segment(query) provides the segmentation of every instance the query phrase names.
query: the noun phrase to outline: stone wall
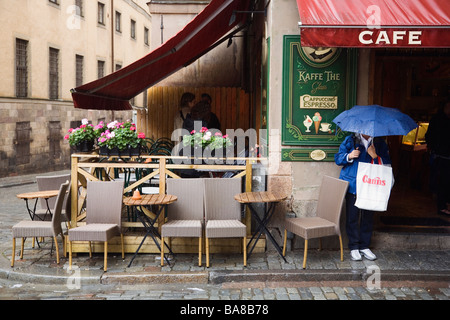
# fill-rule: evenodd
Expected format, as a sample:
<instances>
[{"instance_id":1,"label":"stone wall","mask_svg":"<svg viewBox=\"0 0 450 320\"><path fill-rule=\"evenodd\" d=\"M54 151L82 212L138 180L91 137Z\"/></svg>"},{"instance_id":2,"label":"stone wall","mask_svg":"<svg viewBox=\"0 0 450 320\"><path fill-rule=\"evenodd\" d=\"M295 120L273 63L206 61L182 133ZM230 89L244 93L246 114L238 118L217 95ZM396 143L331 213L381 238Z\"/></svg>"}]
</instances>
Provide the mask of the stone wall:
<instances>
[{"instance_id":1,"label":"stone wall","mask_svg":"<svg viewBox=\"0 0 450 320\"><path fill-rule=\"evenodd\" d=\"M63 139L71 125L84 118L89 119L92 123L97 124L99 120L110 121L113 117L117 120L123 120L132 119L132 111L113 112L75 109L72 102L24 99L16 99L0 98L0 178L19 175L69 169L71 152L68 142Z\"/></svg>"}]
</instances>

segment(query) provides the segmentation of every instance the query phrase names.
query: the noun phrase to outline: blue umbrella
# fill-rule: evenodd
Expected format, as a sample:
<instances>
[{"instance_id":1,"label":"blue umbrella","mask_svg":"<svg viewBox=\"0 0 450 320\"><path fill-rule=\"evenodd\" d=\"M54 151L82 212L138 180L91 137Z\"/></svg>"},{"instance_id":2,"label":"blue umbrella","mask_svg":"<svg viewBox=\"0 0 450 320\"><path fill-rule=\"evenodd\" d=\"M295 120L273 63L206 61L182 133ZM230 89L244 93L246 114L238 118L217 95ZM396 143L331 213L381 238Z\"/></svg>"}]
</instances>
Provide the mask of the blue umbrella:
<instances>
[{"instance_id":1,"label":"blue umbrella","mask_svg":"<svg viewBox=\"0 0 450 320\"><path fill-rule=\"evenodd\" d=\"M394 108L383 107L378 105L371 105L361 106L357 105L352 108L343 112L334 119L333 122L344 131L360 133L368 135L372 137L399 135L405 135L418 126L416 122L412 118L405 114Z\"/></svg>"}]
</instances>

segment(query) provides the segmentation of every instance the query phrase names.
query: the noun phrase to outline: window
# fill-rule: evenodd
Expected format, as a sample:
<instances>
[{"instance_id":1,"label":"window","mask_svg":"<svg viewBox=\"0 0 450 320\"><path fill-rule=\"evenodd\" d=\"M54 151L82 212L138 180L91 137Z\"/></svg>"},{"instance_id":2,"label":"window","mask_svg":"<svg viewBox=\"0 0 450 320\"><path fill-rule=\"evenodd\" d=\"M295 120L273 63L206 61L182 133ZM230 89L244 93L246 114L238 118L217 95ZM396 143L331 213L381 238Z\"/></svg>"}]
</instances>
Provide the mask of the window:
<instances>
[{"instance_id":1,"label":"window","mask_svg":"<svg viewBox=\"0 0 450 320\"><path fill-rule=\"evenodd\" d=\"M50 48L49 51L49 98L54 100L59 98L59 50L54 48Z\"/></svg>"},{"instance_id":2,"label":"window","mask_svg":"<svg viewBox=\"0 0 450 320\"><path fill-rule=\"evenodd\" d=\"M98 24L105 25L105 5L103 3L99 2L98 3Z\"/></svg>"},{"instance_id":3,"label":"window","mask_svg":"<svg viewBox=\"0 0 450 320\"><path fill-rule=\"evenodd\" d=\"M58 0L49 0L50 3L54 4L59 5L59 4Z\"/></svg>"},{"instance_id":4,"label":"window","mask_svg":"<svg viewBox=\"0 0 450 320\"><path fill-rule=\"evenodd\" d=\"M132 39L136 39L136 21L132 20L131 21L131 26L130 35Z\"/></svg>"},{"instance_id":5,"label":"window","mask_svg":"<svg viewBox=\"0 0 450 320\"><path fill-rule=\"evenodd\" d=\"M14 143L16 150L16 165L26 164L30 163L31 155L30 149L30 145L32 141L31 137L31 133L32 129L29 121L25 122L16 122L16 137Z\"/></svg>"},{"instance_id":6,"label":"window","mask_svg":"<svg viewBox=\"0 0 450 320\"><path fill-rule=\"evenodd\" d=\"M115 16L115 29L116 31L121 33L121 13L116 11Z\"/></svg>"},{"instance_id":7,"label":"window","mask_svg":"<svg viewBox=\"0 0 450 320\"><path fill-rule=\"evenodd\" d=\"M21 98L28 97L28 41L19 39L16 39L16 76L15 74L16 82L16 87L15 89L16 93L16 97Z\"/></svg>"},{"instance_id":8,"label":"window","mask_svg":"<svg viewBox=\"0 0 450 320\"><path fill-rule=\"evenodd\" d=\"M122 65L117 63L115 66L115 71L117 71L121 69L122 67Z\"/></svg>"},{"instance_id":9,"label":"window","mask_svg":"<svg viewBox=\"0 0 450 320\"><path fill-rule=\"evenodd\" d=\"M105 61L98 60L98 67L97 65L98 73L98 78L103 78L105 74Z\"/></svg>"},{"instance_id":10,"label":"window","mask_svg":"<svg viewBox=\"0 0 450 320\"><path fill-rule=\"evenodd\" d=\"M76 55L76 87L80 86L83 84L83 80L84 62L84 57L80 55Z\"/></svg>"},{"instance_id":11,"label":"window","mask_svg":"<svg viewBox=\"0 0 450 320\"><path fill-rule=\"evenodd\" d=\"M83 4L83 0L75 0L75 6L77 7L76 14L80 16L80 17L84 17L84 11Z\"/></svg>"},{"instance_id":12,"label":"window","mask_svg":"<svg viewBox=\"0 0 450 320\"><path fill-rule=\"evenodd\" d=\"M144 28L144 43L145 45L149 45L149 29L145 27Z\"/></svg>"},{"instance_id":13,"label":"window","mask_svg":"<svg viewBox=\"0 0 450 320\"><path fill-rule=\"evenodd\" d=\"M61 145L60 143L62 139L61 130L62 129L60 121L50 121L48 124L49 135L48 139L49 143L49 158L50 162L53 162L61 157Z\"/></svg>"}]
</instances>

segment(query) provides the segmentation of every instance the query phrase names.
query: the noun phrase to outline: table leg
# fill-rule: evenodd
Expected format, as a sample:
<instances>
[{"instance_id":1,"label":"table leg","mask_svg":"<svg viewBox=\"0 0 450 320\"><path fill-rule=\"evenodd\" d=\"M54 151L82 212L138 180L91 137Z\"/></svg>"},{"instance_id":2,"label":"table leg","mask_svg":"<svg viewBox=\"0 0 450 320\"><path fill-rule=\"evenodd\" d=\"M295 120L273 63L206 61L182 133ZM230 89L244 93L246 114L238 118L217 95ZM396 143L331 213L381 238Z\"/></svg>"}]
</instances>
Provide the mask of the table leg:
<instances>
[{"instance_id":1,"label":"table leg","mask_svg":"<svg viewBox=\"0 0 450 320\"><path fill-rule=\"evenodd\" d=\"M154 220L152 220L148 217L144 213L137 209L137 217L141 222L146 230L147 231L144 237L135 253L128 266L129 267L130 267L135 258L146 239L148 235L150 235L158 249L161 251L161 248L155 236L161 239L161 237L158 232L154 226L154 225L165 206L161 206L157 213L156 214ZM170 247L169 247L164 241L162 245L165 245L169 250L169 254L173 254ZM170 265L169 259L165 258L168 265Z\"/></svg>"},{"instance_id":2,"label":"table leg","mask_svg":"<svg viewBox=\"0 0 450 320\"><path fill-rule=\"evenodd\" d=\"M271 219L275 211L275 203L271 203L268 210L265 213L263 220L261 220L254 208L249 204L249 208L259 225L257 230L248 244L249 246L257 233L257 238L253 246L249 251L247 255L247 259L250 256L253 250L263 231L272 243L279 254L285 262L287 262L286 258L283 256L282 251L280 247L267 228L267 225Z\"/></svg>"}]
</instances>

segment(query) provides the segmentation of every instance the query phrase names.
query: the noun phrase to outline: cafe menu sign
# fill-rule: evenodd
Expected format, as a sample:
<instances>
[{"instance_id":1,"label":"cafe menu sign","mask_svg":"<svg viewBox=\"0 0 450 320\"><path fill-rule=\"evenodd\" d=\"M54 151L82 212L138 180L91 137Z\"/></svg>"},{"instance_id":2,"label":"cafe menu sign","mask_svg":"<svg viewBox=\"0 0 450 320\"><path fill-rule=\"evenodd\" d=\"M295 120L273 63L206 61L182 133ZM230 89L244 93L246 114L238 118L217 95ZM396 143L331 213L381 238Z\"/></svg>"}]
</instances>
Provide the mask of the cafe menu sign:
<instances>
[{"instance_id":1,"label":"cafe menu sign","mask_svg":"<svg viewBox=\"0 0 450 320\"><path fill-rule=\"evenodd\" d=\"M317 47L302 47L300 43L300 36L285 36L283 50L283 92L282 115L283 124L282 133L282 144L292 146L317 146L323 149L313 149L313 155L320 154L321 161L324 153L323 147L338 147L346 135L331 121L338 115L355 104L356 80L356 56L353 49Z\"/></svg>"}]
</instances>

